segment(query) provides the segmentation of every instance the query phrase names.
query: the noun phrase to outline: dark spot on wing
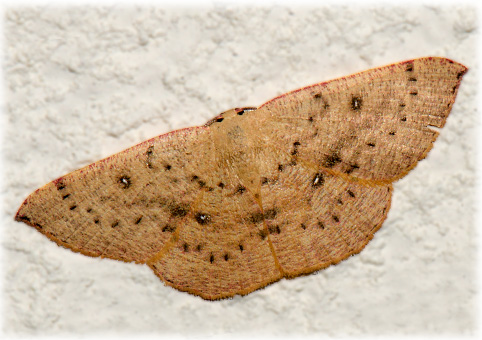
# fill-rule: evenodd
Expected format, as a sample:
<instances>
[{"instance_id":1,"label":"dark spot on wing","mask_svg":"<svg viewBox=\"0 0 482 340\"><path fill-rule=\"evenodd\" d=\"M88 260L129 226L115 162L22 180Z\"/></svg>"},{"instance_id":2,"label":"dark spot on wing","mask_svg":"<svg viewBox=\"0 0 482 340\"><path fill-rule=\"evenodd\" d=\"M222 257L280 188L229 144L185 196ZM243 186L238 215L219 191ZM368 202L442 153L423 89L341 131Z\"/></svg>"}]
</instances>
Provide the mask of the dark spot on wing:
<instances>
[{"instance_id":1,"label":"dark spot on wing","mask_svg":"<svg viewBox=\"0 0 482 340\"><path fill-rule=\"evenodd\" d=\"M184 217L188 212L188 211L186 206L174 205L169 207L170 211L172 217Z\"/></svg>"},{"instance_id":2,"label":"dark spot on wing","mask_svg":"<svg viewBox=\"0 0 482 340\"><path fill-rule=\"evenodd\" d=\"M199 212L195 214L195 219L199 224L203 225L209 223L211 219L210 215L205 213Z\"/></svg>"},{"instance_id":3,"label":"dark spot on wing","mask_svg":"<svg viewBox=\"0 0 482 340\"><path fill-rule=\"evenodd\" d=\"M281 230L280 230L279 226L275 225L277 226L269 226L269 228L268 229L270 234L280 234Z\"/></svg>"},{"instance_id":4,"label":"dark spot on wing","mask_svg":"<svg viewBox=\"0 0 482 340\"><path fill-rule=\"evenodd\" d=\"M123 175L125 176L120 177L118 181L121 185L122 188L125 189L129 188L131 184L131 180L130 177Z\"/></svg>"},{"instance_id":5,"label":"dark spot on wing","mask_svg":"<svg viewBox=\"0 0 482 340\"><path fill-rule=\"evenodd\" d=\"M273 208L274 209L269 209L264 212L264 214L260 212L251 213L248 218L248 222L249 221L253 223L256 224L264 220L264 219L268 220L273 219L276 217L278 212L277 209Z\"/></svg>"},{"instance_id":6,"label":"dark spot on wing","mask_svg":"<svg viewBox=\"0 0 482 340\"><path fill-rule=\"evenodd\" d=\"M239 185L238 186L235 193L239 194L243 194L246 190L246 188L244 187L245 186Z\"/></svg>"},{"instance_id":7,"label":"dark spot on wing","mask_svg":"<svg viewBox=\"0 0 482 340\"><path fill-rule=\"evenodd\" d=\"M147 159L146 163L147 163L148 168L152 169L153 167L151 159L152 153L153 155L154 146L149 146L146 152Z\"/></svg>"},{"instance_id":8,"label":"dark spot on wing","mask_svg":"<svg viewBox=\"0 0 482 340\"><path fill-rule=\"evenodd\" d=\"M351 102L351 106L354 111L359 111L361 109L362 105L362 99L360 97L354 96L353 95Z\"/></svg>"},{"instance_id":9,"label":"dark spot on wing","mask_svg":"<svg viewBox=\"0 0 482 340\"><path fill-rule=\"evenodd\" d=\"M254 212L256 213L251 213L249 217L248 218L249 221L255 224L259 223L259 222L263 221L264 217L264 214L260 212Z\"/></svg>"},{"instance_id":10,"label":"dark spot on wing","mask_svg":"<svg viewBox=\"0 0 482 340\"><path fill-rule=\"evenodd\" d=\"M274 207L273 209L269 209L265 211L264 215L264 219L274 219L277 215L277 211Z\"/></svg>"},{"instance_id":11,"label":"dark spot on wing","mask_svg":"<svg viewBox=\"0 0 482 340\"><path fill-rule=\"evenodd\" d=\"M62 182L64 181L59 180L56 182L56 186L58 190L62 190L65 189L66 185Z\"/></svg>"},{"instance_id":12,"label":"dark spot on wing","mask_svg":"<svg viewBox=\"0 0 482 340\"><path fill-rule=\"evenodd\" d=\"M323 162L323 166L330 168L334 167L334 166L342 161L341 159L338 151L333 151L331 154L326 156Z\"/></svg>"},{"instance_id":13,"label":"dark spot on wing","mask_svg":"<svg viewBox=\"0 0 482 340\"><path fill-rule=\"evenodd\" d=\"M241 108L236 108L235 111L236 111L238 115L243 115L247 109L249 112L250 110L254 110L257 108L245 108L239 109Z\"/></svg>"},{"instance_id":14,"label":"dark spot on wing","mask_svg":"<svg viewBox=\"0 0 482 340\"><path fill-rule=\"evenodd\" d=\"M299 143L301 142L297 141L293 143L293 151L292 149L291 155L293 155L293 156L297 154L298 152L298 146L301 144Z\"/></svg>"},{"instance_id":15,"label":"dark spot on wing","mask_svg":"<svg viewBox=\"0 0 482 340\"><path fill-rule=\"evenodd\" d=\"M345 171L345 173L349 174L353 172L354 170L359 169L359 166L356 164L350 164L349 168Z\"/></svg>"},{"instance_id":16,"label":"dark spot on wing","mask_svg":"<svg viewBox=\"0 0 482 340\"><path fill-rule=\"evenodd\" d=\"M168 232L173 233L176 229L177 228L170 225L166 224L168 225L166 225L162 228L162 232Z\"/></svg>"},{"instance_id":17,"label":"dark spot on wing","mask_svg":"<svg viewBox=\"0 0 482 340\"><path fill-rule=\"evenodd\" d=\"M324 181L324 177L322 173L316 173L313 178L312 181L312 186L314 187L318 187L323 185L325 180Z\"/></svg>"},{"instance_id":18,"label":"dark spot on wing","mask_svg":"<svg viewBox=\"0 0 482 340\"><path fill-rule=\"evenodd\" d=\"M264 240L266 238L267 234L266 230L263 229L258 232L260 233L258 233L262 240Z\"/></svg>"}]
</instances>

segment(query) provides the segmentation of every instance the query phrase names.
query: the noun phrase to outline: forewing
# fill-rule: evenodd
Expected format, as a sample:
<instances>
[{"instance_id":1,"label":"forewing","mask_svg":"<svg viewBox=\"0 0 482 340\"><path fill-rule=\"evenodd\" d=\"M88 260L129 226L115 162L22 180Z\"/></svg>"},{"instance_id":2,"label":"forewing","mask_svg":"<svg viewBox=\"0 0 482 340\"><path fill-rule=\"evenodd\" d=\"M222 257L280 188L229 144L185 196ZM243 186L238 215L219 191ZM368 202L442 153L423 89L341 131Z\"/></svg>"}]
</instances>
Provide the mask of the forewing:
<instances>
[{"instance_id":1,"label":"forewing","mask_svg":"<svg viewBox=\"0 0 482 340\"><path fill-rule=\"evenodd\" d=\"M294 143L300 143L297 149L298 157L308 162L340 174L366 180L389 183L403 176L416 165L417 161L424 158L439 134L429 126L439 127L443 126L455 100L458 87L466 68L462 65L447 59L439 58L421 58L363 72L347 77L307 87L276 98L261 106L253 115L259 125L261 134L266 142L287 152L291 152Z\"/></svg>"},{"instance_id":2,"label":"forewing","mask_svg":"<svg viewBox=\"0 0 482 340\"><path fill-rule=\"evenodd\" d=\"M63 246L90 256L98 256L127 261L144 262L162 249L180 225L199 195L199 182L191 177L202 168L209 173L202 159L212 157L212 144L204 127L177 131L157 137L64 176L48 184L31 194L21 206L16 216L17 220L25 222L59 244Z\"/></svg>"}]
</instances>

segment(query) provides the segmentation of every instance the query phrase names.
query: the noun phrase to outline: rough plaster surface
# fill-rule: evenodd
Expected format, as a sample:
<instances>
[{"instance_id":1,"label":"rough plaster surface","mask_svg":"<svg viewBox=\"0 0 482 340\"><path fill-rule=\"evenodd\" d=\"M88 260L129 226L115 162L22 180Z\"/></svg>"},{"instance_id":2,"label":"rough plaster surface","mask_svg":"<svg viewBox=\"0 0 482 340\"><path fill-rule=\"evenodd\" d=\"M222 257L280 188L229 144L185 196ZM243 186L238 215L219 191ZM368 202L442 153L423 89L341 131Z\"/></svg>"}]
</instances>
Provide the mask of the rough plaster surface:
<instances>
[{"instance_id":1,"label":"rough plaster surface","mask_svg":"<svg viewBox=\"0 0 482 340\"><path fill-rule=\"evenodd\" d=\"M2 228L4 260L3 329L4 334L74 334L142 332L157 334L215 335L247 333L262 334L386 335L473 334L476 328L475 222L474 209L476 116L475 99L478 68L475 55L477 25L476 8L460 6L412 6L403 7L378 6L272 7L240 7L221 5L194 8L78 7L6 8L4 22L6 59L4 63L6 106L6 124L2 146L4 161ZM471 68L462 83L453 112L428 158L396 185L388 220L361 254L313 275L279 282L247 296L213 303L164 286L146 266L85 257L60 247L26 225L12 221L17 208L30 192L59 176L149 138L173 129L202 124L217 114L233 107L259 105L271 98L292 89L388 63L429 55L447 56Z\"/></svg>"}]
</instances>

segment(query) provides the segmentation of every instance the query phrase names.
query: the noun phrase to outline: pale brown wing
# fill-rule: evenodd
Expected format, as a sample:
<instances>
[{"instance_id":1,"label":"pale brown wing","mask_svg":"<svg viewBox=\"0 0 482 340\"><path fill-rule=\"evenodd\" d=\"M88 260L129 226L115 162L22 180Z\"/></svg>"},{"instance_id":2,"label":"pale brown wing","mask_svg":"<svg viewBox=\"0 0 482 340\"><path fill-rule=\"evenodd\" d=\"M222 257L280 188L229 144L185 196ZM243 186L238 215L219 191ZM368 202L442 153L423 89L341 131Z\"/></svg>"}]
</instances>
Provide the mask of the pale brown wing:
<instances>
[{"instance_id":1,"label":"pale brown wing","mask_svg":"<svg viewBox=\"0 0 482 340\"><path fill-rule=\"evenodd\" d=\"M258 122L261 134L266 142L272 144L288 153L292 151L294 143L298 143L297 156L305 161L340 174L361 179L388 183L402 177L426 156L439 133L429 127L443 127L454 102L461 79L467 68L462 65L447 59L431 57L412 60L366 71L350 76L311 86L283 95L268 102L259 108L252 116Z\"/></svg>"},{"instance_id":2,"label":"pale brown wing","mask_svg":"<svg viewBox=\"0 0 482 340\"><path fill-rule=\"evenodd\" d=\"M165 243L170 240L174 232L181 224L200 194L199 190L200 184L191 177L202 165L203 159L213 153L205 127L178 131L155 138L59 178L34 192L24 201L15 218L34 227L39 231L62 246L90 256L101 256L126 261L144 262L162 249Z\"/></svg>"},{"instance_id":3,"label":"pale brown wing","mask_svg":"<svg viewBox=\"0 0 482 340\"><path fill-rule=\"evenodd\" d=\"M234 146L224 145L222 141L215 145L209 127L176 131L150 140L62 177L46 185L29 196L18 211L16 219L31 225L58 244L89 256L97 256L148 264L163 281L172 287L213 300L250 292L282 277L266 232L259 200L245 182L251 172L249 165L244 172L247 176L238 176L240 167L233 158L237 151ZM226 134L240 136L234 125L234 132L221 130L219 134L227 143ZM249 157L249 147L241 146ZM258 173L254 165L253 174Z\"/></svg>"},{"instance_id":4,"label":"pale brown wing","mask_svg":"<svg viewBox=\"0 0 482 340\"><path fill-rule=\"evenodd\" d=\"M261 197L264 210L265 221L277 260L284 276L290 278L315 271L337 263L362 250L381 226L389 211L392 189L391 184L372 186L356 181L351 181L335 175L321 168L315 168L299 159L296 154L284 154L277 149L266 147L260 155L261 162L262 184Z\"/></svg>"},{"instance_id":5,"label":"pale brown wing","mask_svg":"<svg viewBox=\"0 0 482 340\"><path fill-rule=\"evenodd\" d=\"M205 191L178 231L171 245L162 252L148 261L149 265L160 278L174 288L212 300L230 297L237 294L244 295L280 279L282 275L276 263L263 221L263 213L253 194L237 184L231 183L227 177L220 177L224 187L216 186L213 191Z\"/></svg>"},{"instance_id":6,"label":"pale brown wing","mask_svg":"<svg viewBox=\"0 0 482 340\"><path fill-rule=\"evenodd\" d=\"M149 260L148 264L160 278L173 287L212 300L230 297L238 294L243 295L265 286L270 283L279 280L282 276L274 255L274 251L269 239L260 198L259 168L256 163L257 155L255 146L250 143L249 134L253 132L246 129L242 119L232 110L223 114L224 120L218 119L219 123L209 123L214 150L213 157L204 159L205 164L210 166L209 170L197 173L198 180L204 182L204 189L186 217L171 243L161 252Z\"/></svg>"}]
</instances>

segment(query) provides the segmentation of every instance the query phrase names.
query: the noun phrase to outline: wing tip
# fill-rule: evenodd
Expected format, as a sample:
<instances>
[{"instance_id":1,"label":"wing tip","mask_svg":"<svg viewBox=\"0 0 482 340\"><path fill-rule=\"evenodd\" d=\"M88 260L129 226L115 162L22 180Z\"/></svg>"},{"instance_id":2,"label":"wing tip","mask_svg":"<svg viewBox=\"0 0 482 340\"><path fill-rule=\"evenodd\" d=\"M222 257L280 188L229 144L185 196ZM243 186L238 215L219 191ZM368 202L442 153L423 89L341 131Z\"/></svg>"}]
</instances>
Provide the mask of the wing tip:
<instances>
[{"instance_id":1,"label":"wing tip","mask_svg":"<svg viewBox=\"0 0 482 340\"><path fill-rule=\"evenodd\" d=\"M418 60L423 62L427 61L432 62L438 62L446 66L452 65L453 66L459 67L460 69L457 76L459 80L469 69L468 67L456 61L449 58L436 56L426 56L428 57L417 58L419 59L408 60L404 62L401 63L403 64L413 62Z\"/></svg>"},{"instance_id":2,"label":"wing tip","mask_svg":"<svg viewBox=\"0 0 482 340\"><path fill-rule=\"evenodd\" d=\"M29 224L27 223L32 221L31 220L25 213L25 210L28 205L28 196L27 199L25 199L18 209L15 215L14 220L18 222L23 222Z\"/></svg>"}]
</instances>

